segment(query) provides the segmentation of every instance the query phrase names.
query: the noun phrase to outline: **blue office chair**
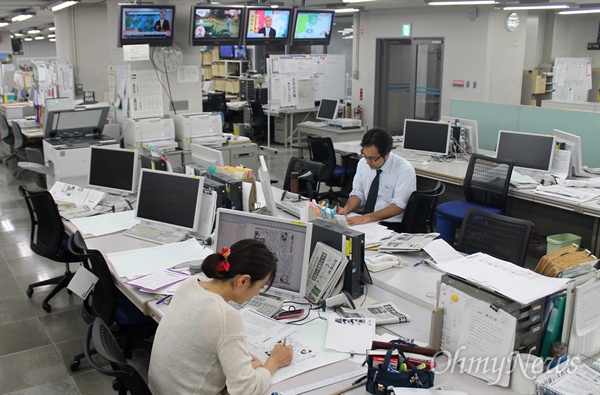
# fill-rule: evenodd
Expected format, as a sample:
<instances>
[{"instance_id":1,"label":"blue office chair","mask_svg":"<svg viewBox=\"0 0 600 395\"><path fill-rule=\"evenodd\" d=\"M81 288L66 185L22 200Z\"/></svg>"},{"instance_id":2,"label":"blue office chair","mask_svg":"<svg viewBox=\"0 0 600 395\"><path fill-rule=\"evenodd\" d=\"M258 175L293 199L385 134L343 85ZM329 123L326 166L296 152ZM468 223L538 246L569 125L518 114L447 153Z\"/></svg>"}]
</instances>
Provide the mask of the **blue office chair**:
<instances>
[{"instance_id":1,"label":"blue office chair","mask_svg":"<svg viewBox=\"0 0 600 395\"><path fill-rule=\"evenodd\" d=\"M505 210L510 179L514 165L512 161L492 158L476 154L472 154L463 184L465 200L450 201L438 205L436 211L436 229L443 239L452 244L454 243L456 226L460 226L466 213L469 208L475 208L495 214L504 214Z\"/></svg>"}]
</instances>

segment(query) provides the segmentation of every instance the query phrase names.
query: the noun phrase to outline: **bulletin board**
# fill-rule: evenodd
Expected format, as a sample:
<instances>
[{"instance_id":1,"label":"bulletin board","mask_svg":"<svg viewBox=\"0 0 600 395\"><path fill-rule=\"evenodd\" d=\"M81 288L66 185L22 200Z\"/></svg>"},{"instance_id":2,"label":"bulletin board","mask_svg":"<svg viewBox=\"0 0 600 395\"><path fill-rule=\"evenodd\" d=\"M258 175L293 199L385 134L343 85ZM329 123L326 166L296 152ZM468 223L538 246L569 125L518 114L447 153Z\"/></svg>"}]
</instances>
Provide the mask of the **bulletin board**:
<instances>
[{"instance_id":1,"label":"bulletin board","mask_svg":"<svg viewBox=\"0 0 600 395\"><path fill-rule=\"evenodd\" d=\"M579 102L588 102L588 93L592 86L592 63L591 58L556 58L553 70L553 89L552 100L561 100Z\"/></svg>"}]
</instances>

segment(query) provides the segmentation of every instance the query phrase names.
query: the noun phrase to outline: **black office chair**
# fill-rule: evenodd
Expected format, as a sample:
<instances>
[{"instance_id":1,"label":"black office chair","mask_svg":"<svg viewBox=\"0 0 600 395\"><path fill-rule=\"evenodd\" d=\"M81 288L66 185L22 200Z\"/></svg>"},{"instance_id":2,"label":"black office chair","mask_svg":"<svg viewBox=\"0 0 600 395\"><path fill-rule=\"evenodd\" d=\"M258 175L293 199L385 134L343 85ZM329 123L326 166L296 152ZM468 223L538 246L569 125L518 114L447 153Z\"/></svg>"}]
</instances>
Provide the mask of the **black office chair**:
<instances>
[{"instance_id":1,"label":"black office chair","mask_svg":"<svg viewBox=\"0 0 600 395\"><path fill-rule=\"evenodd\" d=\"M79 257L83 263L84 267L99 278L93 289L83 302L82 309L82 319L90 325L98 317L115 328L113 333L119 341L127 357L131 357L133 347L144 348L150 351L151 347L149 343L142 340L154 335L157 325L151 317L145 315L126 297L117 289L109 268L103 256L99 251L88 249L81 234L79 230L69 238L68 247L71 253ZM85 355L82 353L75 356L70 366L71 371L76 371ZM94 354L94 349L89 352Z\"/></svg>"},{"instance_id":2,"label":"black office chair","mask_svg":"<svg viewBox=\"0 0 600 395\"><path fill-rule=\"evenodd\" d=\"M67 246L68 237L64 230L64 226L57 207L51 194L47 191L41 191L33 192L28 190L21 184L18 189L20 194L24 197L30 215L32 227L31 231L30 246L31 250L37 254L57 262L65 263L65 273L61 276L28 285L27 296L32 297L35 287L55 284L56 285L43 301L42 306L46 312L51 312L51 307L48 301L61 290L67 286L73 276L69 266L69 262L81 262L80 258L70 253Z\"/></svg>"},{"instance_id":3,"label":"black office chair","mask_svg":"<svg viewBox=\"0 0 600 395\"><path fill-rule=\"evenodd\" d=\"M16 122L12 122L12 130L14 137L14 142L13 144L15 153L18 161L28 161L27 157L26 148L38 149L41 153L43 149L42 143L38 141L32 142L28 141L22 133L20 125ZM21 168L17 168L14 173L14 178L19 179L21 174L27 169Z\"/></svg>"},{"instance_id":4,"label":"black office chair","mask_svg":"<svg viewBox=\"0 0 600 395\"><path fill-rule=\"evenodd\" d=\"M454 226L460 225L468 209L475 208L497 214L504 214L505 210L510 179L514 165L512 161L492 158L476 154L472 154L463 184L465 200L448 201L437 206L436 213L437 220L447 221L451 223L451 229L450 234L441 236L450 243L454 242Z\"/></svg>"},{"instance_id":5,"label":"black office chair","mask_svg":"<svg viewBox=\"0 0 600 395\"><path fill-rule=\"evenodd\" d=\"M318 201L326 197L332 205L334 201L341 202L340 198L348 199L348 195L340 191L335 193L333 187L343 188L352 183L356 168L350 167L350 158L354 156L354 153L349 153L341 154L342 164L338 165L336 161L336 153L331 138L327 137L319 137L307 136L309 147L311 161L321 162L324 165L320 176L320 181L325 183L329 187L329 191L319 196Z\"/></svg>"},{"instance_id":6,"label":"black office chair","mask_svg":"<svg viewBox=\"0 0 600 395\"><path fill-rule=\"evenodd\" d=\"M254 142L259 143L265 138L267 131L267 124L268 120L263 110L262 105L259 100L255 100L250 102L250 108L251 116L250 125L252 128L252 135L251 140Z\"/></svg>"},{"instance_id":7,"label":"black office chair","mask_svg":"<svg viewBox=\"0 0 600 395\"><path fill-rule=\"evenodd\" d=\"M6 165L6 162L10 159L16 157L16 153L14 151L14 138L11 126L9 124L4 114L0 114L0 137L3 143L8 147L9 153L6 155L1 157L0 160L2 164Z\"/></svg>"},{"instance_id":8,"label":"black office chair","mask_svg":"<svg viewBox=\"0 0 600 395\"><path fill-rule=\"evenodd\" d=\"M299 194L310 199L317 199L320 182L319 176L321 172L323 165L322 163L296 157L292 157L289 161L284 181L283 189L287 191L291 191L292 177L292 173L298 173L298 190Z\"/></svg>"},{"instance_id":9,"label":"black office chair","mask_svg":"<svg viewBox=\"0 0 600 395\"><path fill-rule=\"evenodd\" d=\"M500 259L511 262L519 266L524 266L528 246L533 223L527 220L518 219L473 208L469 208L463 221L458 242L456 249L467 254L482 252Z\"/></svg>"},{"instance_id":10,"label":"black office chair","mask_svg":"<svg viewBox=\"0 0 600 395\"><path fill-rule=\"evenodd\" d=\"M230 130L230 123L232 122L232 118L228 111L226 103L226 97L225 92L216 92L208 94L207 107L207 111L219 112L223 115L224 130Z\"/></svg>"},{"instance_id":11,"label":"black office chair","mask_svg":"<svg viewBox=\"0 0 600 395\"><path fill-rule=\"evenodd\" d=\"M135 368L128 364L117 342L106 323L100 317L96 317L93 322L88 327L84 339L84 354L90 365L100 372L116 379L118 392L119 395L124 395L129 392L133 395L151 395L151 391L142 377ZM110 363L111 370L101 367L91 356L96 353Z\"/></svg>"},{"instance_id":12,"label":"black office chair","mask_svg":"<svg viewBox=\"0 0 600 395\"><path fill-rule=\"evenodd\" d=\"M434 188L426 190L418 190L413 192L409 199L403 215L403 219L400 228L400 232L409 233L428 233L433 232L433 219L438 199L445 192L445 185L438 180Z\"/></svg>"}]
</instances>

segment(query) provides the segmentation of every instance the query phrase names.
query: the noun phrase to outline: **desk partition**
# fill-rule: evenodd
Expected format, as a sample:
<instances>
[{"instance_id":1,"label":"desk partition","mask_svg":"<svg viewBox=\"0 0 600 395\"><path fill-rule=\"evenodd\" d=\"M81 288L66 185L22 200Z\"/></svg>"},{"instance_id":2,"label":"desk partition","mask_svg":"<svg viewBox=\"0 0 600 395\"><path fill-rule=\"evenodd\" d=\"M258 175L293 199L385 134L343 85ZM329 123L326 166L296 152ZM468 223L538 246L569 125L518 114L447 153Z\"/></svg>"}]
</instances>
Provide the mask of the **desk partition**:
<instances>
[{"instance_id":1,"label":"desk partition","mask_svg":"<svg viewBox=\"0 0 600 395\"><path fill-rule=\"evenodd\" d=\"M452 99L450 107L450 116L461 117L478 121L479 147L488 150L495 150L499 130L508 130L541 134L551 134L554 129L559 129L582 137L582 151L583 164L592 167L600 167L600 156L598 152L600 148L600 113L596 112L543 108L539 107L482 102Z\"/></svg>"}]
</instances>

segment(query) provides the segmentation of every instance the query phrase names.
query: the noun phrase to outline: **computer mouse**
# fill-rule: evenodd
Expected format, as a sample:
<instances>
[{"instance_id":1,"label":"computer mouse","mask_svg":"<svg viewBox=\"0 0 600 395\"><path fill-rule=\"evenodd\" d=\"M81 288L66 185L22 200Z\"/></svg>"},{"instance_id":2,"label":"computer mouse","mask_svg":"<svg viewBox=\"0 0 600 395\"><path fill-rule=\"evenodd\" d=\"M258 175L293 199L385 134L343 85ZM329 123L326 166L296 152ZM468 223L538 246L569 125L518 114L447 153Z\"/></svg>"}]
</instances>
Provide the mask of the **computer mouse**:
<instances>
[{"instance_id":1,"label":"computer mouse","mask_svg":"<svg viewBox=\"0 0 600 395\"><path fill-rule=\"evenodd\" d=\"M425 166L429 165L429 161L425 161L421 162L421 165Z\"/></svg>"}]
</instances>

